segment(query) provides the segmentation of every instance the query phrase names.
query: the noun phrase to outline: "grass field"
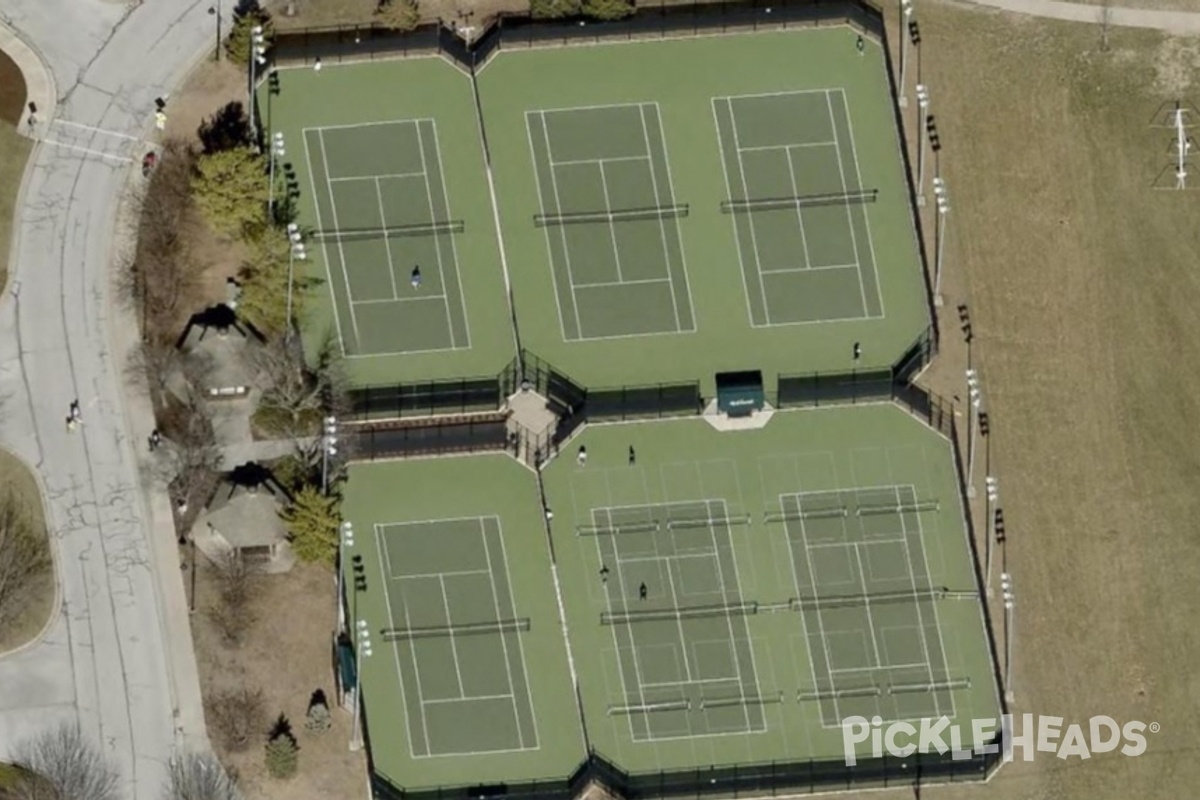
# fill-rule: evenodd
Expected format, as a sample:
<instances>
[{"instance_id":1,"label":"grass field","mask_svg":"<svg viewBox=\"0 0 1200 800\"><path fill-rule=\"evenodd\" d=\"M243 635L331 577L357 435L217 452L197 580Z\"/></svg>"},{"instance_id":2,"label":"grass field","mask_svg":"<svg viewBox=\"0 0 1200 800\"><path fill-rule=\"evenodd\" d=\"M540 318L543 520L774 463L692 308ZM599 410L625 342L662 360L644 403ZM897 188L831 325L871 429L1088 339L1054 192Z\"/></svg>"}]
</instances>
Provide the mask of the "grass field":
<instances>
[{"instance_id":1,"label":"grass field","mask_svg":"<svg viewBox=\"0 0 1200 800\"><path fill-rule=\"evenodd\" d=\"M16 209L15 205L20 184L33 145L32 141L19 135L13 127L7 123L0 122L0 287L6 286L8 271L7 265L11 246L12 223Z\"/></svg>"},{"instance_id":2,"label":"grass field","mask_svg":"<svg viewBox=\"0 0 1200 800\"><path fill-rule=\"evenodd\" d=\"M1195 280L1197 193L1152 192L1150 185L1167 160L1167 137L1147 126L1160 103L1194 94L1194 44L1145 32L1113 30L1108 52L1100 52L1100 29L930 4L919 11L923 45L921 78L930 85L943 143L943 169L955 201L948 255L957 284L948 288L946 330L956 330L955 304L970 302L976 364L982 369L993 426L993 468L1001 480L1009 534L1008 558L1019 588L1016 712L1056 715L1078 723L1097 713L1163 725L1140 758L1101 754L1084 763L1047 757L1004 767L985 792L998 800L1102 800L1191 796L1200 777L1192 752L1200 735L1194 708L1196 647L1190 611L1200 600L1194 577L1200 569L1194 538L1197 433L1188 422L1196 413L1197 379L1188 367L1196 350L1200 287ZM930 798L976 798L978 789L929 790ZM962 393L956 380L944 390Z\"/></svg>"},{"instance_id":3,"label":"grass field","mask_svg":"<svg viewBox=\"0 0 1200 800\"><path fill-rule=\"evenodd\" d=\"M56 577L52 566L34 579L31 591L22 603L20 613L11 627L0 631L0 655L22 646L33 639L45 628L54 607L56 588ZM9 452L0 448L0 493L12 492L15 499L27 509L36 533L43 538L44 545L48 550L50 546L46 529L40 488L34 476L24 464Z\"/></svg>"}]
</instances>

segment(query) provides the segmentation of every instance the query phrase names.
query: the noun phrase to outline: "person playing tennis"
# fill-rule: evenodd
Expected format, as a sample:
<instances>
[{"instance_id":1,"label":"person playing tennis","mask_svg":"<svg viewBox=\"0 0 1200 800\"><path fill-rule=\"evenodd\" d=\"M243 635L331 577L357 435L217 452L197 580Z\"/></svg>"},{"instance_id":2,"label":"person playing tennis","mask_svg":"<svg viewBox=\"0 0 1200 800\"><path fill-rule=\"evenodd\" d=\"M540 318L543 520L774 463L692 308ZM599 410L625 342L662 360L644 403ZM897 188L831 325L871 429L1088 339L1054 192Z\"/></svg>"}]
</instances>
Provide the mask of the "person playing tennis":
<instances>
[{"instance_id":1,"label":"person playing tennis","mask_svg":"<svg viewBox=\"0 0 1200 800\"><path fill-rule=\"evenodd\" d=\"M420 287L422 278L419 265L413 267L411 274L411 285L414 290Z\"/></svg>"}]
</instances>

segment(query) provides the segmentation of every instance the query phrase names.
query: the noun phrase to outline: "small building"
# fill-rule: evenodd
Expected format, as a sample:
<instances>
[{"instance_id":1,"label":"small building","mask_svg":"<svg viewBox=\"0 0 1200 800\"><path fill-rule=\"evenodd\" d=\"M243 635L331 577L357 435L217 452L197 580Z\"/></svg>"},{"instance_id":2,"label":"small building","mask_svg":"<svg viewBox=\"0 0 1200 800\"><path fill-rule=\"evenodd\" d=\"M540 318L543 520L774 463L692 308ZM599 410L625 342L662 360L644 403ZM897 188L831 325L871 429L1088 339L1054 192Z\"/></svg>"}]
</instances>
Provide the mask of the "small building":
<instances>
[{"instance_id":1,"label":"small building","mask_svg":"<svg viewBox=\"0 0 1200 800\"><path fill-rule=\"evenodd\" d=\"M173 390L182 396L188 384L201 396L211 400L248 399L256 388L255 350L265 344L265 338L251 325L238 317L233 308L226 304L218 304L192 316L176 344L177 349L183 354L187 367L183 369Z\"/></svg>"},{"instance_id":2,"label":"small building","mask_svg":"<svg viewBox=\"0 0 1200 800\"><path fill-rule=\"evenodd\" d=\"M288 533L279 513L290 500L288 492L266 467L249 462L222 476L211 499L193 525L192 535L197 547L212 561L232 553L268 572L283 572L291 568L294 558L287 540Z\"/></svg>"}]
</instances>

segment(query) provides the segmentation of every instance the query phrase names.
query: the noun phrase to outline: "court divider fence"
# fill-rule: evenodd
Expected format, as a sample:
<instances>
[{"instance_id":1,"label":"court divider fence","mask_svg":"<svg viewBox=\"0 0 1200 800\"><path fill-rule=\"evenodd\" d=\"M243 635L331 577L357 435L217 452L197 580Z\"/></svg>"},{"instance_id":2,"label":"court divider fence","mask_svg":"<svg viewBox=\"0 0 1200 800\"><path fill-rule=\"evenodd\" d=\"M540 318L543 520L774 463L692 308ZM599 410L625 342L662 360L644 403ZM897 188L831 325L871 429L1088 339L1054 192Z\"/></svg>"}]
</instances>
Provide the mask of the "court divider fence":
<instances>
[{"instance_id":1,"label":"court divider fence","mask_svg":"<svg viewBox=\"0 0 1200 800\"><path fill-rule=\"evenodd\" d=\"M500 411L491 414L460 417L437 417L407 422L352 424L345 424L338 434L347 461L368 461L424 455L495 451L509 449L510 443L506 415Z\"/></svg>"},{"instance_id":2,"label":"court divider fence","mask_svg":"<svg viewBox=\"0 0 1200 800\"><path fill-rule=\"evenodd\" d=\"M373 420L497 411L503 403L499 378L492 376L378 385L350 389L348 393L348 412L344 416L346 421L364 422Z\"/></svg>"},{"instance_id":3,"label":"court divider fence","mask_svg":"<svg viewBox=\"0 0 1200 800\"><path fill-rule=\"evenodd\" d=\"M903 759L890 755L860 758L855 766L846 766L844 759L777 761L754 764L709 765L683 770L629 773L617 766L615 761L592 749L580 766L569 776L505 784L449 786L425 789L407 789L394 785L372 770L372 787L377 798L387 800L567 800L577 797L595 783L615 796L631 800L654 798L754 798L861 789L922 787L932 784L979 782L1002 762L999 734L986 744L994 753L971 752L969 758L956 757L954 751L917 753Z\"/></svg>"},{"instance_id":4,"label":"court divider fence","mask_svg":"<svg viewBox=\"0 0 1200 800\"><path fill-rule=\"evenodd\" d=\"M466 39L453 20L440 20L403 33L373 23L278 30L269 57L273 67L305 66L317 63L342 63L436 54L445 56L471 72L483 66L497 50L710 35L721 33L849 25L882 38L884 29L882 14L871 0L735 0L731 2L660 2L638 3L635 13L621 20L603 21L582 17L538 20L526 14L502 13L484 20Z\"/></svg>"}]
</instances>

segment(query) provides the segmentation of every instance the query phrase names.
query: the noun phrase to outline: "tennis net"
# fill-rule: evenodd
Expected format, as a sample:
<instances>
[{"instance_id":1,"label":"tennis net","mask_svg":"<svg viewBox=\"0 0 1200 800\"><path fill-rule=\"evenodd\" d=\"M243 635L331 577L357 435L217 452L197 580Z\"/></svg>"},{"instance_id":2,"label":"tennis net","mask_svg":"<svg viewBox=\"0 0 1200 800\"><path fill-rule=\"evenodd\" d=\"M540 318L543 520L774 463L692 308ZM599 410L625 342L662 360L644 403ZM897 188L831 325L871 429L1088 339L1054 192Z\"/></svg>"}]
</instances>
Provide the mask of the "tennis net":
<instances>
[{"instance_id":1,"label":"tennis net","mask_svg":"<svg viewBox=\"0 0 1200 800\"><path fill-rule=\"evenodd\" d=\"M793 598L790 603L793 610L823 610L839 608L862 607L881 604L914 602L942 599L948 592L943 588L932 588L922 590L854 595L841 595L825 597L807 597Z\"/></svg>"},{"instance_id":2,"label":"tennis net","mask_svg":"<svg viewBox=\"0 0 1200 800\"><path fill-rule=\"evenodd\" d=\"M530 618L512 618L454 625L448 625L384 629L381 634L385 640L392 641L500 633L531 630Z\"/></svg>"},{"instance_id":3,"label":"tennis net","mask_svg":"<svg viewBox=\"0 0 1200 800\"><path fill-rule=\"evenodd\" d=\"M656 521L645 521L610 525L590 526L578 526L576 530L578 536L599 536L657 532L660 528L660 523Z\"/></svg>"},{"instance_id":4,"label":"tennis net","mask_svg":"<svg viewBox=\"0 0 1200 800\"><path fill-rule=\"evenodd\" d=\"M797 520L835 518L842 518L847 516L848 512L844 506L822 508L786 510L775 512L769 512L764 515L764 521L769 524Z\"/></svg>"},{"instance_id":5,"label":"tennis net","mask_svg":"<svg viewBox=\"0 0 1200 800\"><path fill-rule=\"evenodd\" d=\"M878 189L870 189L846 192L770 198L742 199L731 199L723 201L720 206L722 214L745 213L762 210L784 210L810 207L872 203L877 200Z\"/></svg>"},{"instance_id":6,"label":"tennis net","mask_svg":"<svg viewBox=\"0 0 1200 800\"><path fill-rule=\"evenodd\" d=\"M859 506L856 511L858 516L866 516L911 513L920 513L940 510L940 502L936 500L924 500L911 503L895 503Z\"/></svg>"},{"instance_id":7,"label":"tennis net","mask_svg":"<svg viewBox=\"0 0 1200 800\"><path fill-rule=\"evenodd\" d=\"M668 530L727 527L749 524L752 519L750 515L731 515L722 517L704 517L677 519L668 521L666 526Z\"/></svg>"},{"instance_id":8,"label":"tennis net","mask_svg":"<svg viewBox=\"0 0 1200 800\"><path fill-rule=\"evenodd\" d=\"M684 217L689 216L689 204L676 204L675 205L657 206L613 210L559 213L555 214L535 214L532 219L536 228L578 224L609 223L642 220L660 220Z\"/></svg>"},{"instance_id":9,"label":"tennis net","mask_svg":"<svg viewBox=\"0 0 1200 800\"><path fill-rule=\"evenodd\" d=\"M449 233L457 234L465 232L465 223L461 220L450 220L377 228L361 229L313 230L310 235L314 241L327 242L341 242L405 237L428 236Z\"/></svg>"},{"instance_id":10,"label":"tennis net","mask_svg":"<svg viewBox=\"0 0 1200 800\"><path fill-rule=\"evenodd\" d=\"M628 624L637 622L660 621L741 615L752 615L758 612L758 603L754 601L742 602L743 603L660 609L610 611L600 612L600 625Z\"/></svg>"}]
</instances>

